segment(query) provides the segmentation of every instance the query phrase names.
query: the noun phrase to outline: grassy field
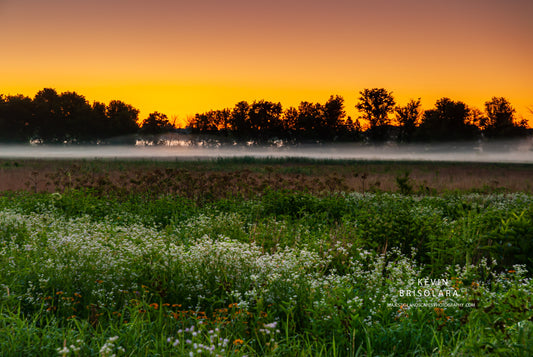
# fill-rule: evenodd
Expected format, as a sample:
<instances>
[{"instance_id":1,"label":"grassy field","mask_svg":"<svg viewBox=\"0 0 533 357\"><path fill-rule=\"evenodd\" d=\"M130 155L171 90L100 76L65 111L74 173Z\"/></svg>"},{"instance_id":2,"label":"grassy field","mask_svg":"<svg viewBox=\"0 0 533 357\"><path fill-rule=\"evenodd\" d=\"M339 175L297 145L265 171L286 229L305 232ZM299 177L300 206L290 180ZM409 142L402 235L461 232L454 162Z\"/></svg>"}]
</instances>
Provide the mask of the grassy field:
<instances>
[{"instance_id":1,"label":"grassy field","mask_svg":"<svg viewBox=\"0 0 533 357\"><path fill-rule=\"evenodd\" d=\"M38 172L30 183L16 191L4 191L0 196L0 351L7 356L172 356L176 355L265 356L420 356L443 355L482 356L486 355L527 356L533 355L533 281L533 197L530 191L498 186L441 188L429 180L427 189L419 187L418 171L441 177L446 172L530 172L531 166L469 165L445 164L293 161L240 159L208 162L132 162L98 161L62 162L2 161L2 175ZM391 190L369 184L381 174L390 178ZM355 187L342 177L354 177Z\"/></svg>"},{"instance_id":2,"label":"grassy field","mask_svg":"<svg viewBox=\"0 0 533 357\"><path fill-rule=\"evenodd\" d=\"M35 192L55 192L67 189L89 189L102 192L123 190L125 194L135 193L176 194L190 198L208 196L207 191L215 198L239 195L249 198L259 194L266 188L305 191L317 194L335 192L395 192L429 194L438 194L454 191L483 193L506 192L522 192L533 193L533 164L521 164L420 162L357 161L349 160L279 159L255 159L246 157L198 161L190 160L168 161L140 160L0 160L0 191L13 190L29 190Z\"/></svg>"}]
</instances>

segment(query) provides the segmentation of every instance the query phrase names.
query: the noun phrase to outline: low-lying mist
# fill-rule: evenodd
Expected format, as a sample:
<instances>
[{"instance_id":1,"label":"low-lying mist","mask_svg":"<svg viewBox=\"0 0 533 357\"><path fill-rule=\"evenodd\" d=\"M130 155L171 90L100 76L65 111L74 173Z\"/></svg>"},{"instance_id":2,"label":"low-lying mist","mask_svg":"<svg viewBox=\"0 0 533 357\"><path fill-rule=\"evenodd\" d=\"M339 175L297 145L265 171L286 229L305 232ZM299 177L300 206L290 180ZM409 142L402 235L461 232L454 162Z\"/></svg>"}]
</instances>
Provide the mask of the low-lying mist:
<instances>
[{"instance_id":1,"label":"low-lying mist","mask_svg":"<svg viewBox=\"0 0 533 357\"><path fill-rule=\"evenodd\" d=\"M421 161L530 163L533 163L533 138L511 141L488 141L429 144L406 144L388 143L379 145L355 143L309 144L284 144L278 142L272 145L230 144L197 142L193 144L186 141L165 141L159 145L150 145L140 142L132 146L102 145L0 145L0 158L9 159L146 159L169 160L195 160L236 157L277 158L297 158L396 161L394 160Z\"/></svg>"}]
</instances>

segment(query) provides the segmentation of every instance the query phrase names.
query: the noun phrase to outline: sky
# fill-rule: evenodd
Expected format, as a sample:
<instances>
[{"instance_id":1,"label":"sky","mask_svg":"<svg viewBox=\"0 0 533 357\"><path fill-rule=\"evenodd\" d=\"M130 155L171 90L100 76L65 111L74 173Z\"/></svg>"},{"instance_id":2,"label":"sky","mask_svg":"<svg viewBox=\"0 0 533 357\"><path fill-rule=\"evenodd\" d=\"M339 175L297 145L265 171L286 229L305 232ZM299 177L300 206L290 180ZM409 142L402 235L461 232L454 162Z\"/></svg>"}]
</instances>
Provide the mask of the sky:
<instances>
[{"instance_id":1,"label":"sky","mask_svg":"<svg viewBox=\"0 0 533 357\"><path fill-rule=\"evenodd\" d=\"M43 88L54 88L59 92L74 91L85 96L89 102L121 100L141 110L141 120L156 110L182 122L189 116L213 109L232 107L239 101L269 100L282 103L283 107L296 106L302 101L326 102L331 95L343 95L348 114L355 118L359 115L354 108L362 89L379 87L392 91L398 104L404 105L411 99L421 98L424 109L432 108L438 98L447 97L480 109L494 96L508 98L519 114L533 122L533 115L528 110L533 103L533 0L284 0L255 1L251 0L0 0L0 32L2 36L0 55L0 93L33 96Z\"/></svg>"}]
</instances>

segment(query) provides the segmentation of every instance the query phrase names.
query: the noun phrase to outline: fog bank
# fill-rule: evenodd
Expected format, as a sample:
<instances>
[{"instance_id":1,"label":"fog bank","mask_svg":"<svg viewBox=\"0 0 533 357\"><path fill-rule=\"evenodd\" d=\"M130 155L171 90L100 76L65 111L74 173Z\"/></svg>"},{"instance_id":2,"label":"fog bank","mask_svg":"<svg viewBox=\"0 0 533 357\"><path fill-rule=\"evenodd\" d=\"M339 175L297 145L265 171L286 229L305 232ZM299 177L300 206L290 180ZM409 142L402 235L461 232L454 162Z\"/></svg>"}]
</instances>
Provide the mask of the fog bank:
<instances>
[{"instance_id":1,"label":"fog bank","mask_svg":"<svg viewBox=\"0 0 533 357\"><path fill-rule=\"evenodd\" d=\"M389 144L377 145L346 143L336 144L313 144L275 145L269 146L228 144L208 145L162 145L112 146L96 145L92 146L64 145L0 145L0 158L7 159L139 159L176 160L192 160L239 157L276 158L345 159L349 160L418 161L473 162L516 163L533 163L533 140L531 138L512 141L462 143L430 144Z\"/></svg>"}]
</instances>

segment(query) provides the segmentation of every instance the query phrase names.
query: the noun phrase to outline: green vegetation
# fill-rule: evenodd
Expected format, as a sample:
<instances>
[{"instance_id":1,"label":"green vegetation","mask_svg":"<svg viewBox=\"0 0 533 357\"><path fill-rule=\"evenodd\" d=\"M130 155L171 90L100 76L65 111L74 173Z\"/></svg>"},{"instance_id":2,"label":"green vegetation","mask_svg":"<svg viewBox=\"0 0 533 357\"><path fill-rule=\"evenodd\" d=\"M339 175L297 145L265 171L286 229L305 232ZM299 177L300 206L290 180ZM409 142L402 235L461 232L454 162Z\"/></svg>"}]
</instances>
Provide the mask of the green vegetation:
<instances>
[{"instance_id":1,"label":"green vegetation","mask_svg":"<svg viewBox=\"0 0 533 357\"><path fill-rule=\"evenodd\" d=\"M526 194L449 194L441 196L419 196L388 193L333 193L317 195L309 192L267 189L245 199L236 196L193 198L169 194L155 195L108 190L104 192L66 188L62 193L4 193L0 198L0 349L4 355L75 356L148 355L298 356L489 355L528 356L533 353L533 286L530 275L533 270L533 196ZM409 173L396 177L401 190L411 190Z\"/></svg>"}]
</instances>

